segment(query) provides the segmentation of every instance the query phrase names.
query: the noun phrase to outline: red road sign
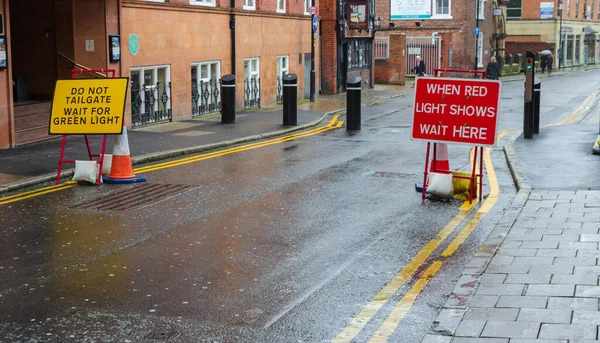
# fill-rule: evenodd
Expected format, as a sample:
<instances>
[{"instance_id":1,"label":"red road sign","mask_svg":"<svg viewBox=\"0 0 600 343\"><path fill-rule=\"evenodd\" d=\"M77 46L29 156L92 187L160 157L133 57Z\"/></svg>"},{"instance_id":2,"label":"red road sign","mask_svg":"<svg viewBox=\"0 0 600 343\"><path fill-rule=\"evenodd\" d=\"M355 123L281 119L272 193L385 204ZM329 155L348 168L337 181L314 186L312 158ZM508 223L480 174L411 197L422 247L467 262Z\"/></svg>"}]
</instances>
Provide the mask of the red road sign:
<instances>
[{"instance_id":1,"label":"red road sign","mask_svg":"<svg viewBox=\"0 0 600 343\"><path fill-rule=\"evenodd\" d=\"M500 81L486 80L438 78L416 78L413 121L411 139L437 142L470 144L480 146L492 146L496 143L500 86Z\"/></svg>"},{"instance_id":2,"label":"red road sign","mask_svg":"<svg viewBox=\"0 0 600 343\"><path fill-rule=\"evenodd\" d=\"M309 14L313 15L313 16L317 14L317 8L315 6L311 6L310 8L309 6Z\"/></svg>"}]
</instances>

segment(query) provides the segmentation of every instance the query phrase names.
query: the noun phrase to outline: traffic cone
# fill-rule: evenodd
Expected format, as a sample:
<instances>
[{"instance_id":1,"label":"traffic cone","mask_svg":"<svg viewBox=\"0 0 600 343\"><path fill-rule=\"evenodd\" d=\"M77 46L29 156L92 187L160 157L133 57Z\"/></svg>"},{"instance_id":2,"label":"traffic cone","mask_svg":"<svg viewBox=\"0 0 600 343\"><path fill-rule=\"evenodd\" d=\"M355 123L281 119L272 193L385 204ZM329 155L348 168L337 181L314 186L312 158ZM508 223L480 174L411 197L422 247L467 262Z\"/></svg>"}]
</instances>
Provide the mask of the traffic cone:
<instances>
[{"instance_id":1,"label":"traffic cone","mask_svg":"<svg viewBox=\"0 0 600 343\"><path fill-rule=\"evenodd\" d=\"M435 162L435 171L434 169L433 160L431 163L430 168L430 172L435 172L448 174L450 171L448 152L448 148L447 144L443 143L437 143L436 149Z\"/></svg>"},{"instance_id":2,"label":"traffic cone","mask_svg":"<svg viewBox=\"0 0 600 343\"><path fill-rule=\"evenodd\" d=\"M133 172L132 164L127 134L127 129L124 122L122 134L115 137L113 148L112 162L109 176L103 178L104 183L113 184L123 184L141 182L146 181L146 177L143 175L136 176Z\"/></svg>"}]
</instances>

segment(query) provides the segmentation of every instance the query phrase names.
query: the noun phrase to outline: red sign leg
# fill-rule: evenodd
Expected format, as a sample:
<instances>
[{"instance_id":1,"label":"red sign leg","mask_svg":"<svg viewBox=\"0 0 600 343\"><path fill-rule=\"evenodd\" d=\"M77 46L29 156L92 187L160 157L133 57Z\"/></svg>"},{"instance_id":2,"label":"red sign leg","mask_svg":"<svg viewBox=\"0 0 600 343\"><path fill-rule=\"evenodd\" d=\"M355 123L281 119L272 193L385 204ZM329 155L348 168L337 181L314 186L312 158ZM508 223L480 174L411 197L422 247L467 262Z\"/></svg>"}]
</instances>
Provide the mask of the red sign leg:
<instances>
[{"instance_id":1,"label":"red sign leg","mask_svg":"<svg viewBox=\"0 0 600 343\"><path fill-rule=\"evenodd\" d=\"M56 182L57 185L60 184L61 175L63 159L64 157L64 153L66 142L67 135L63 135L62 141L60 154L59 156L57 173Z\"/></svg>"}]
</instances>

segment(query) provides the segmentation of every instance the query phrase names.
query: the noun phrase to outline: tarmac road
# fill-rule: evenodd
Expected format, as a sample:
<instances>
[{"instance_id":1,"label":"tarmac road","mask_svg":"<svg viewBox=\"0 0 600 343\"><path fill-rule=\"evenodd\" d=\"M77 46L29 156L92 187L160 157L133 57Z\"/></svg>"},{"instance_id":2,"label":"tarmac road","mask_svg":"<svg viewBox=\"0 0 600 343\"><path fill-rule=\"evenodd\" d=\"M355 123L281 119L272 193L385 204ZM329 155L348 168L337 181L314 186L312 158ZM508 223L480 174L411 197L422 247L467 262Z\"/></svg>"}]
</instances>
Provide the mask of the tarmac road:
<instances>
[{"instance_id":1,"label":"tarmac road","mask_svg":"<svg viewBox=\"0 0 600 343\"><path fill-rule=\"evenodd\" d=\"M486 164L488 171L493 167L496 175L485 179L484 195L490 194L492 185L499 187L498 199L486 214L459 210L462 202L423 202L413 186L422 179L425 143L410 140L412 97L398 98L363 110L363 129L356 134L333 128L279 142L206 155L195 163L174 162L167 168L147 168L148 183L129 186L76 187L0 206L0 342L276 342L383 341L382 331L390 342L420 343L462 271L516 192L501 152L493 148ZM598 88L595 71L543 79L542 125L563 120ZM519 129L522 123L522 82L503 83L500 131ZM469 146L450 146L451 169L468 168ZM469 233L451 256L441 256L460 232ZM442 241L430 246L456 218L465 218ZM413 302L405 300L422 283L426 284ZM377 303L377 295L390 288L393 292ZM406 305L399 318L395 307ZM416 266L410 275L405 273L407 266ZM465 232L468 221L477 224Z\"/></svg>"}]
</instances>

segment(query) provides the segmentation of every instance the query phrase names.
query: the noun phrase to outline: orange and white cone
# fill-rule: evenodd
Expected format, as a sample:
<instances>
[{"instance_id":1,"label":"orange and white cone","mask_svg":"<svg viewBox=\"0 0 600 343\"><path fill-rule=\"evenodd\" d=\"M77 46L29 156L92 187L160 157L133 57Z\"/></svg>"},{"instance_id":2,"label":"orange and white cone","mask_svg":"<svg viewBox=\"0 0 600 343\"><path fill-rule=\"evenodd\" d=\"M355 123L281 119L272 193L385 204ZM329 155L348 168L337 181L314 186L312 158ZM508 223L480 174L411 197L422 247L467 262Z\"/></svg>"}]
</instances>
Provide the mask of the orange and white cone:
<instances>
[{"instance_id":1,"label":"orange and white cone","mask_svg":"<svg viewBox=\"0 0 600 343\"><path fill-rule=\"evenodd\" d=\"M436 145L435 166L435 170L434 167L433 160L430 166L430 172L435 172L448 174L450 171L448 152L448 148L447 144L443 143L437 143Z\"/></svg>"},{"instance_id":2,"label":"orange and white cone","mask_svg":"<svg viewBox=\"0 0 600 343\"><path fill-rule=\"evenodd\" d=\"M122 134L115 137L113 148L112 161L110 173L108 176L103 178L104 183L113 184L122 184L140 182L146 181L146 177L142 175L138 176L134 175L131 159L126 126L124 124Z\"/></svg>"}]
</instances>

